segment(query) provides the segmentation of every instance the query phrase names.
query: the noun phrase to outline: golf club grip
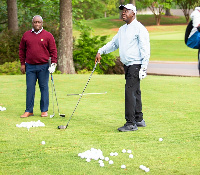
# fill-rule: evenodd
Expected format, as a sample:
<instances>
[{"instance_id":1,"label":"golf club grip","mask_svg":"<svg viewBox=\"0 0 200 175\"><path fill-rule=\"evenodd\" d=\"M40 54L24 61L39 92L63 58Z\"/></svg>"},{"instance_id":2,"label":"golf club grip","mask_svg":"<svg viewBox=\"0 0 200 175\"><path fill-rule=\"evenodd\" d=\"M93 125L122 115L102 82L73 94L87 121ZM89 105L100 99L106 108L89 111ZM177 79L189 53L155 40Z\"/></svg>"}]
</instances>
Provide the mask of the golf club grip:
<instances>
[{"instance_id":1,"label":"golf club grip","mask_svg":"<svg viewBox=\"0 0 200 175\"><path fill-rule=\"evenodd\" d=\"M48 62L50 68L51 66L51 58L50 56Z\"/></svg>"}]
</instances>

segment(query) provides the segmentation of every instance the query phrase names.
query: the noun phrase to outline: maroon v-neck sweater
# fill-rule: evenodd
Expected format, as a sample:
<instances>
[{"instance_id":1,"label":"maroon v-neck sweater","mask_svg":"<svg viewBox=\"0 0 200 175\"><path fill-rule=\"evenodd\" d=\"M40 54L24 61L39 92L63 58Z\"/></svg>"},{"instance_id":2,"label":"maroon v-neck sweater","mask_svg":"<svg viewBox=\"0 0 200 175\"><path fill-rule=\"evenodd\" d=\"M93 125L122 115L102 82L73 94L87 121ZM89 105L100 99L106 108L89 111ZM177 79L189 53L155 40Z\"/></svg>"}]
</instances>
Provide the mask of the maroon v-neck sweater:
<instances>
[{"instance_id":1,"label":"maroon v-neck sweater","mask_svg":"<svg viewBox=\"0 0 200 175\"><path fill-rule=\"evenodd\" d=\"M51 62L53 63L57 63L57 51L55 41L53 35L49 32L43 29L41 33L37 34L36 34L30 30L24 33L23 37L22 37L19 48L19 56L21 64L21 65L25 65L25 62L29 64L43 64L48 63L48 60L50 56L51 58Z\"/></svg>"}]
</instances>

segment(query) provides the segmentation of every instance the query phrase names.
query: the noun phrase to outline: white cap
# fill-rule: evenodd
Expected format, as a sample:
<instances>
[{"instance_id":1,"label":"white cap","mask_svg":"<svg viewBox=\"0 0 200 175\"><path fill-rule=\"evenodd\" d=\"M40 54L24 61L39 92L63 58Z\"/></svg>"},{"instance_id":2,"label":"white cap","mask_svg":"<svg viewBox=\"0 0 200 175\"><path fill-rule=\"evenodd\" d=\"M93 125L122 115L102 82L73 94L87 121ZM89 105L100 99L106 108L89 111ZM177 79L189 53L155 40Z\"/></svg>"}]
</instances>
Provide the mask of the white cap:
<instances>
[{"instance_id":1,"label":"white cap","mask_svg":"<svg viewBox=\"0 0 200 175\"><path fill-rule=\"evenodd\" d=\"M196 7L195 10L199 10L200 12L200 7Z\"/></svg>"},{"instance_id":2,"label":"white cap","mask_svg":"<svg viewBox=\"0 0 200 175\"><path fill-rule=\"evenodd\" d=\"M197 6L193 12L192 12L190 16L192 21L193 21L193 25L194 27L198 27L200 23L200 12L197 8L196 10Z\"/></svg>"},{"instance_id":3,"label":"white cap","mask_svg":"<svg viewBox=\"0 0 200 175\"><path fill-rule=\"evenodd\" d=\"M133 4L128 4L124 5L121 5L120 4L119 9L122 10L125 8L129 10L131 10L136 14L137 13L136 8Z\"/></svg>"}]
</instances>

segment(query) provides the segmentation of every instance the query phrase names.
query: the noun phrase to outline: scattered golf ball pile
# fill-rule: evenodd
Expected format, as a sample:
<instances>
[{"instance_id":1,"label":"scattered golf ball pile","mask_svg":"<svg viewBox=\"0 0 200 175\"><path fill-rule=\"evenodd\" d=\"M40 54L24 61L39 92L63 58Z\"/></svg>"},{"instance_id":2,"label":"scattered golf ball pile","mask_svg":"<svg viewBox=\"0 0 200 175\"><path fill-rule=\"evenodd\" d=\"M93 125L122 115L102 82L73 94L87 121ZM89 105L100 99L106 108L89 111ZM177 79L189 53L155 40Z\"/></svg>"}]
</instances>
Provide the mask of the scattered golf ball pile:
<instances>
[{"instance_id":1,"label":"scattered golf ball pile","mask_svg":"<svg viewBox=\"0 0 200 175\"><path fill-rule=\"evenodd\" d=\"M91 148L91 149L84 152L78 154L79 157L83 159L86 159L86 162L90 162L92 159L98 161L98 162L100 166L100 167L104 167L105 165L104 161L105 162L108 162L110 164L114 164L113 160L109 160L111 159L108 157L104 157L103 152L99 149ZM129 158L133 158L133 154L131 154L132 152L131 150L127 150L123 149L122 152L123 153L127 153L129 154ZM140 167L138 167L146 172L149 172L150 170L151 169L144 167L146 166L140 165ZM118 153L116 152L112 152L111 151L110 156L118 156ZM121 165L121 167L122 169L126 169L126 165Z\"/></svg>"},{"instance_id":2,"label":"scattered golf ball pile","mask_svg":"<svg viewBox=\"0 0 200 175\"><path fill-rule=\"evenodd\" d=\"M28 129L28 130L32 127L41 127L45 126L45 124L39 120L38 121L34 122L36 121L27 122L23 122L20 124L16 124L16 127L20 127L18 128L24 127Z\"/></svg>"},{"instance_id":3,"label":"scattered golf ball pile","mask_svg":"<svg viewBox=\"0 0 200 175\"><path fill-rule=\"evenodd\" d=\"M7 109L4 107L0 106L0 111L5 111Z\"/></svg>"}]
</instances>

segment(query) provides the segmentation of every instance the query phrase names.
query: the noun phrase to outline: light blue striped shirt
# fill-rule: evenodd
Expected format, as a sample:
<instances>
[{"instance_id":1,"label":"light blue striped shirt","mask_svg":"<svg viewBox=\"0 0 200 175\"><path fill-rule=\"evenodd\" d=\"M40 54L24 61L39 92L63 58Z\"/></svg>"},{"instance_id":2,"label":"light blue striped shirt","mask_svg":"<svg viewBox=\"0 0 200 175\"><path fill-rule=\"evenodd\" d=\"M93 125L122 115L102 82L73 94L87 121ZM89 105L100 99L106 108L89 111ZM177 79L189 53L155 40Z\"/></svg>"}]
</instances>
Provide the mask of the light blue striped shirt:
<instances>
[{"instance_id":1,"label":"light blue striped shirt","mask_svg":"<svg viewBox=\"0 0 200 175\"><path fill-rule=\"evenodd\" d=\"M112 40L98 50L98 53L103 54L107 54L114 51L119 48L120 60L121 62L127 66L135 64L141 64L141 67L147 69L147 66L149 62L150 54L150 43L149 34L146 28L139 22L135 19L129 24L126 24L120 27L118 33L114 36Z\"/></svg>"}]
</instances>

